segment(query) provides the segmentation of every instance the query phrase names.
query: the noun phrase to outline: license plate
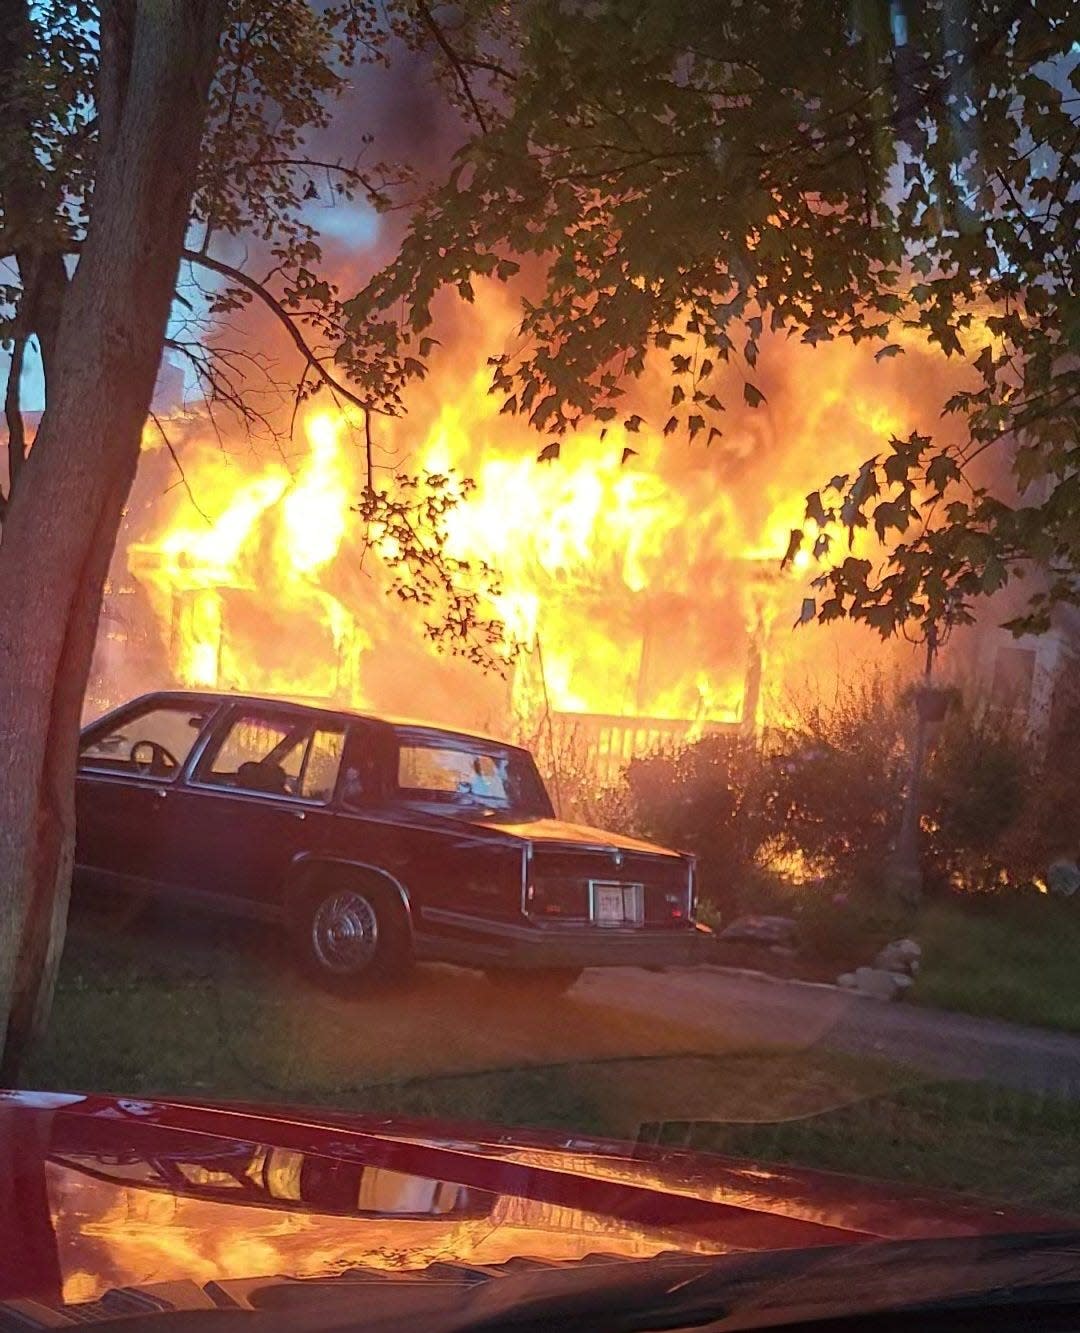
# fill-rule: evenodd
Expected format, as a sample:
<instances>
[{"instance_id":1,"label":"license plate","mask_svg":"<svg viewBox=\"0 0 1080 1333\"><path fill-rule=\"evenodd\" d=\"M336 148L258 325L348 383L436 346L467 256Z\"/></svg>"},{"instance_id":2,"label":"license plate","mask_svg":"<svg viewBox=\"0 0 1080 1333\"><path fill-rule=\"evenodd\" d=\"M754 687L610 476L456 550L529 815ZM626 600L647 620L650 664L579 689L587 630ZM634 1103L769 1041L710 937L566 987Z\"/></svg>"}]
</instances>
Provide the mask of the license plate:
<instances>
[{"instance_id":1,"label":"license plate","mask_svg":"<svg viewBox=\"0 0 1080 1333\"><path fill-rule=\"evenodd\" d=\"M643 922L643 886L639 884L628 884L592 881L590 885L591 916L594 923L604 927L638 926Z\"/></svg>"}]
</instances>

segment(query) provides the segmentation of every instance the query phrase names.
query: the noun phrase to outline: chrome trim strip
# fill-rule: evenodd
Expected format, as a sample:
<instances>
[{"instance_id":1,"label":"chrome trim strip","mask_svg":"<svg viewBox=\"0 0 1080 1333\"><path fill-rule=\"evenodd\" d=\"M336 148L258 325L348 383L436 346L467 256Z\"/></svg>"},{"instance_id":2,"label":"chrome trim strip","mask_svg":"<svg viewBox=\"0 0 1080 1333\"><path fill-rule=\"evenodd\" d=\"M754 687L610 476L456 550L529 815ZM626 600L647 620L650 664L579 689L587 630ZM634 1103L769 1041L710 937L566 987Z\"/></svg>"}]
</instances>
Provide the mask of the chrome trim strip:
<instances>
[{"instance_id":1,"label":"chrome trim strip","mask_svg":"<svg viewBox=\"0 0 1080 1333\"><path fill-rule=\"evenodd\" d=\"M78 767L75 780L105 781L107 785L135 786L135 788L158 787L164 786L170 789L177 785L178 777L168 778L146 774L120 772L114 769L101 769L85 764Z\"/></svg>"},{"instance_id":2,"label":"chrome trim strip","mask_svg":"<svg viewBox=\"0 0 1080 1333\"><path fill-rule=\"evenodd\" d=\"M521 913L523 917L529 917L529 895L531 887L531 876L533 853L532 843L527 841L522 849Z\"/></svg>"},{"instance_id":3,"label":"chrome trim strip","mask_svg":"<svg viewBox=\"0 0 1080 1333\"><path fill-rule=\"evenodd\" d=\"M509 921L499 921L445 909L421 906L420 915L424 922L469 928L483 934L536 941L547 938L630 939L665 939L694 933L685 927L656 926L615 927L599 928L590 922L571 921L524 925Z\"/></svg>"},{"instance_id":4,"label":"chrome trim strip","mask_svg":"<svg viewBox=\"0 0 1080 1333\"><path fill-rule=\"evenodd\" d=\"M202 795L225 797L234 800L252 800L259 804L267 804L287 809L298 807L305 809L327 809L331 801L321 801L294 795L259 791L253 789L232 787L191 779L184 785L186 790Z\"/></svg>"}]
</instances>

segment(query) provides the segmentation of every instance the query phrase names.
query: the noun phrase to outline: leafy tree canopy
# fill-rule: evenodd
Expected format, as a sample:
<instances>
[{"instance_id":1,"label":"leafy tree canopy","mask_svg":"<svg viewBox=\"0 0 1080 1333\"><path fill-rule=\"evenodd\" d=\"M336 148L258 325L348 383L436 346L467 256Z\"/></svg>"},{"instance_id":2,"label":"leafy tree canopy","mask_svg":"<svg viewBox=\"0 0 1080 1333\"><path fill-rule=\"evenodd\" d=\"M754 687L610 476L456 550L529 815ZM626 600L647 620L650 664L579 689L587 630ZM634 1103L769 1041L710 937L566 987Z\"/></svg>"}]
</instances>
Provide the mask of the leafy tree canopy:
<instances>
[{"instance_id":1,"label":"leafy tree canopy","mask_svg":"<svg viewBox=\"0 0 1080 1333\"><path fill-rule=\"evenodd\" d=\"M470 98L476 128L447 182L424 198L397 260L343 309L347 322L337 353L346 362L374 345L402 357L431 329L435 293L449 286L469 300L478 275L509 281L526 267L519 350L493 357L493 389L538 429L561 437L589 418L639 429L643 418L620 401L657 352L671 363L671 406L653 427L710 442L722 433L721 368L740 373L746 404L764 401L754 375L767 330L804 340L873 340L879 359L899 354L912 330L967 366L943 411L958 418L960 439L891 439L860 469L807 496L806 527L792 534L789 557L808 541L823 562L816 615L864 619L886 636L912 621L935 633L970 616L970 603L1032 564L1048 572L1020 625L1044 628L1053 601L1075 598L1080 541L1080 483L1077 479L1080 316L1076 287L1080 89L1080 13L1070 0L933 0L889 6L872 0L589 0L536 0L513 10L512 41L485 2L467 5L457 73L477 80ZM853 540L863 528L887 542L880 562L832 551L836 536Z\"/></svg>"},{"instance_id":2,"label":"leafy tree canopy","mask_svg":"<svg viewBox=\"0 0 1080 1333\"><path fill-rule=\"evenodd\" d=\"M357 508L389 573L388 587L416 605L434 641L490 666L503 629L485 609L493 571L445 555L444 518L463 493L453 478L412 476L379 466L370 417L402 412L404 384L422 367L413 357L378 339L343 341L343 297L332 279L310 202L362 200L378 211L401 206L417 186L413 164L381 161L372 135L359 129L344 155L319 152L320 135L340 112L362 125L358 96L371 72L416 49L427 53L436 87L443 83L450 107L464 97L440 22L422 2L367 0L228 0L195 185L173 320L165 346L186 363L212 415L229 413L261 440L276 443L293 428L286 405L327 393L361 428L369 482ZM0 341L11 354L5 402L9 460L9 485L0 494L0 520L21 477L29 448L20 399L20 379L29 340L40 349L47 397L56 331L90 220L101 137L101 68L104 7L93 0L9 0L0 23L0 257L8 261L0 277ZM231 332L247 310L282 330L295 354L295 375L270 374L271 359ZM176 459L162 421L152 421Z\"/></svg>"}]
</instances>

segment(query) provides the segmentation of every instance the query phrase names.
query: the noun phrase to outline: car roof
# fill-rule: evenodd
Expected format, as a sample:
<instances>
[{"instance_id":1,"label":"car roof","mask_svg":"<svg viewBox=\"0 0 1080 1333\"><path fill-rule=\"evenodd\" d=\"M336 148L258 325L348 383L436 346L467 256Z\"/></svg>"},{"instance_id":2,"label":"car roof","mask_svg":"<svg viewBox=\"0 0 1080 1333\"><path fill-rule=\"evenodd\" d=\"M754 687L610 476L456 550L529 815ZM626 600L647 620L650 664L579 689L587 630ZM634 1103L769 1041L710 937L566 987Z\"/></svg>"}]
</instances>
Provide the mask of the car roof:
<instances>
[{"instance_id":1,"label":"car roof","mask_svg":"<svg viewBox=\"0 0 1080 1333\"><path fill-rule=\"evenodd\" d=\"M154 699L198 703L225 703L285 705L342 718L389 726L394 728L439 735L454 740L471 742L477 741L517 750L526 749L503 738L476 731L469 731L430 721L356 709L328 699L300 695L203 690L165 689L150 691L126 701L118 707L126 708L135 703Z\"/></svg>"}]
</instances>

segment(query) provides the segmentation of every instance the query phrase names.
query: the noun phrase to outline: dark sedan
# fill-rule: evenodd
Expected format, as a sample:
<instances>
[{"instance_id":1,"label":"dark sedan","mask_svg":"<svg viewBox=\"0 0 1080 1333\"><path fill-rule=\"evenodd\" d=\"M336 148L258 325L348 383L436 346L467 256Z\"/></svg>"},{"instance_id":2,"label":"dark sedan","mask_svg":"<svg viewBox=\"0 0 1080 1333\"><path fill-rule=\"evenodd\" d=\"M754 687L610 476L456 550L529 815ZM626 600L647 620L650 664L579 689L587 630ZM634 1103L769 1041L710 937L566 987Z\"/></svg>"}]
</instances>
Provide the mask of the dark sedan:
<instances>
[{"instance_id":1,"label":"dark sedan","mask_svg":"<svg viewBox=\"0 0 1080 1333\"><path fill-rule=\"evenodd\" d=\"M560 822L529 751L479 736L309 704L228 694L163 692L141 696L88 726L82 735L78 782L77 893L164 896L282 924L290 932L301 962L322 981L340 991L403 975L416 957L476 966L511 984L525 975L556 990L570 985L585 967L620 965L661 966L696 961L709 933L695 923L693 858L646 842Z\"/></svg>"}]
</instances>

